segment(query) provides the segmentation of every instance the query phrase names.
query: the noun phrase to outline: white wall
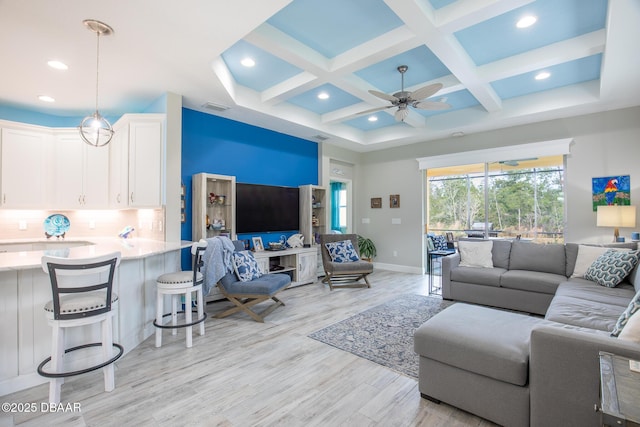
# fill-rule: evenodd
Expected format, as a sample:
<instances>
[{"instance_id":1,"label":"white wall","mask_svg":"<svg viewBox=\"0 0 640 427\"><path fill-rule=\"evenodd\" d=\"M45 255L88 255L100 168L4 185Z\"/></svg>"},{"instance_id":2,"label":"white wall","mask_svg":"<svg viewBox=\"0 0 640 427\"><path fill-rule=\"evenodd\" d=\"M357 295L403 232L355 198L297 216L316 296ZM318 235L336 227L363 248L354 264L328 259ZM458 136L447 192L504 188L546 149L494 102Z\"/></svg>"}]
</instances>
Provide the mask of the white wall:
<instances>
[{"instance_id":1,"label":"white wall","mask_svg":"<svg viewBox=\"0 0 640 427\"><path fill-rule=\"evenodd\" d=\"M640 162L640 107L626 109L514 127L456 138L428 142L362 154L356 169L354 223L356 232L371 238L377 246L379 256L374 260L379 266L404 271L423 271L422 246L423 232L422 228L423 206L422 174L418 169L416 158L471 150L565 138L574 138L565 174L567 221L565 240L569 242L604 242L612 239L613 229L595 227L595 215L591 206L591 177L629 174L631 178L631 204L640 205L640 173L637 166ZM401 194L401 208L389 209L389 194ZM383 209L369 208L371 197L383 197ZM628 237L632 229L621 229L621 235ZM400 218L402 223L398 225L391 224L391 218ZM362 224L362 218L370 218L370 224Z\"/></svg>"}]
</instances>

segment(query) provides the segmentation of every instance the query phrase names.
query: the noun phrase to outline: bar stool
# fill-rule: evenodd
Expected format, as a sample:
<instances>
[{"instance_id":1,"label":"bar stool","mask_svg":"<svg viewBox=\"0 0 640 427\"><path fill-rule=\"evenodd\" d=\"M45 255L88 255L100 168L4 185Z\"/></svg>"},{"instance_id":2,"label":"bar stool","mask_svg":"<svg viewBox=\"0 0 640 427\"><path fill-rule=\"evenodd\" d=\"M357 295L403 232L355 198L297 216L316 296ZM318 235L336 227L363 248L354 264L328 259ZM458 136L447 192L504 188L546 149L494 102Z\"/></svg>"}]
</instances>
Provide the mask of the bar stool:
<instances>
[{"instance_id":1,"label":"bar stool","mask_svg":"<svg viewBox=\"0 0 640 427\"><path fill-rule=\"evenodd\" d=\"M191 252L193 256L193 269L189 271L183 271L163 274L157 280L157 290L156 319L153 323L156 328L155 339L155 347L161 347L162 341L162 329L172 329L172 335L176 335L178 328L186 328L186 348L192 347L192 327L198 323L200 336L205 334L204 321L207 316L204 312L204 301L202 289L203 276L199 269L203 266L202 256L208 244L204 239L191 245ZM197 319L193 321L191 305L193 292L196 292L197 304ZM171 295L171 312L164 315L164 295ZM178 304L180 296L184 296L184 311L178 311ZM176 316L184 312L185 319L183 323L178 323ZM171 324L167 325L163 324L163 318L171 315Z\"/></svg>"},{"instance_id":2,"label":"bar stool","mask_svg":"<svg viewBox=\"0 0 640 427\"><path fill-rule=\"evenodd\" d=\"M52 355L38 365L37 371L40 375L50 379L49 394L49 403L60 404L61 387L66 377L82 374L102 368L104 375L105 391L112 391L115 387L113 362L122 356L124 349L121 345L113 342L112 321L117 305L118 296L112 290L115 271L120 262L121 252L115 252L106 255L88 258L72 259L47 256L42 257L41 264L44 271L49 274L53 297L44 307L48 322L52 327ZM101 342L89 343L65 349L65 332L67 328L90 325L90 324L101 323ZM69 353L86 348L98 346L102 348L101 360L92 366L65 372L63 362L70 357ZM118 349L117 354L113 355L113 347ZM50 362L49 370L45 370L45 366Z\"/></svg>"}]
</instances>

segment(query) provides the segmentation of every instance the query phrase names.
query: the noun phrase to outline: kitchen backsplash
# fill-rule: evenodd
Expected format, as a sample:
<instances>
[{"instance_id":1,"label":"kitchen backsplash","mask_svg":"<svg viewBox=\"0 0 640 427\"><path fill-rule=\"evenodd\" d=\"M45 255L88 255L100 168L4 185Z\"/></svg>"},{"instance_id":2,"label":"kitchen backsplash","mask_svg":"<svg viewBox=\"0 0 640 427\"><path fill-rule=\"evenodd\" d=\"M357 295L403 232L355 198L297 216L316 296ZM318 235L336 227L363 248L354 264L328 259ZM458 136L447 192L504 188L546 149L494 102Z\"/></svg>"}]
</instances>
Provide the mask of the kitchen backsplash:
<instances>
[{"instance_id":1,"label":"kitchen backsplash","mask_svg":"<svg viewBox=\"0 0 640 427\"><path fill-rule=\"evenodd\" d=\"M0 209L0 240L27 239L39 239L45 237L43 223L48 216L54 214L62 214L68 217L70 222L69 230L66 234L65 238L85 238L94 236L99 237L117 236L128 224L136 229L130 236L158 240L165 240L165 220L164 209L97 210L72 210L68 211L60 210L24 210Z\"/></svg>"}]
</instances>

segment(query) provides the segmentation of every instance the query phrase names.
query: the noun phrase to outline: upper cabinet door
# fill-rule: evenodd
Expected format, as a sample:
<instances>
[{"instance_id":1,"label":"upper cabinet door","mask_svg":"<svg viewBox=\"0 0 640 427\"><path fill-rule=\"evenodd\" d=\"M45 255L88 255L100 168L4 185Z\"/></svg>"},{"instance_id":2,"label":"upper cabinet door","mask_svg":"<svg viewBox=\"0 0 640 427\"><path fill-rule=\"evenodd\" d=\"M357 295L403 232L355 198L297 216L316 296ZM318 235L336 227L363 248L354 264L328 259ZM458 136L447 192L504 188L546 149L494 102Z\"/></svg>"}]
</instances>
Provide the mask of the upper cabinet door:
<instances>
[{"instance_id":1,"label":"upper cabinet door","mask_svg":"<svg viewBox=\"0 0 640 427\"><path fill-rule=\"evenodd\" d=\"M68 130L56 136L54 169L55 183L55 206L59 208L72 209L104 209L108 207L109 171L109 147L93 147L83 142L76 130Z\"/></svg>"},{"instance_id":2,"label":"upper cabinet door","mask_svg":"<svg viewBox=\"0 0 640 427\"><path fill-rule=\"evenodd\" d=\"M2 191L0 201L2 208L40 209L47 205L47 187L45 183L51 161L51 137L49 133L45 132L16 129L3 128L1 134L1 168L0 183Z\"/></svg>"},{"instance_id":3,"label":"upper cabinet door","mask_svg":"<svg viewBox=\"0 0 640 427\"><path fill-rule=\"evenodd\" d=\"M163 173L163 121L157 120L155 121L131 121L129 125L129 205L133 207L157 207L162 205Z\"/></svg>"}]
</instances>

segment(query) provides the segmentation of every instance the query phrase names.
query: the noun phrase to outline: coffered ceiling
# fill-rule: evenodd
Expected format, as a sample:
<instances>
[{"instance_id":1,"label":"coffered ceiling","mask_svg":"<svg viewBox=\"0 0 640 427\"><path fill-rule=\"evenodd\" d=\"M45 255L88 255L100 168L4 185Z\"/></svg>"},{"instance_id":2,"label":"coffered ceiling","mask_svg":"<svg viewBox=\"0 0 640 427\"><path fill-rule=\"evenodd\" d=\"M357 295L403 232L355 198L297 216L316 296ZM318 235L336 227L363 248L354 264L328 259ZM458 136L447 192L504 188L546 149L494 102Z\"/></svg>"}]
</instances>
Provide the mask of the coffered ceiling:
<instances>
[{"instance_id":1,"label":"coffered ceiling","mask_svg":"<svg viewBox=\"0 0 640 427\"><path fill-rule=\"evenodd\" d=\"M166 91L181 94L186 107L314 141L322 140L358 151L373 150L562 117L640 105L640 59L634 41L640 39L640 2L633 0L239 0L230 1L188 0L89 1L85 0L0 0L0 113L7 108L61 117L62 121L92 113L95 102L96 37L81 25L85 18L99 19L113 27L114 35L100 39L99 111L116 119L122 113L143 111ZM399 123L394 117L395 108L386 108L368 115L360 112L391 105L368 90L392 94L401 90L400 64L409 66L403 78L406 92L439 82L444 87L427 100L449 103L450 109L434 111L409 108L409 115ZM69 65L66 71L50 69L46 62L55 58ZM524 29L515 25L526 15L537 18L534 24ZM38 100L39 94L56 98L52 104ZM253 67L241 65L245 59L252 59ZM545 72L548 78L535 79Z\"/></svg>"}]
</instances>

